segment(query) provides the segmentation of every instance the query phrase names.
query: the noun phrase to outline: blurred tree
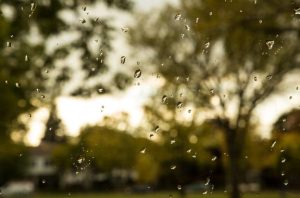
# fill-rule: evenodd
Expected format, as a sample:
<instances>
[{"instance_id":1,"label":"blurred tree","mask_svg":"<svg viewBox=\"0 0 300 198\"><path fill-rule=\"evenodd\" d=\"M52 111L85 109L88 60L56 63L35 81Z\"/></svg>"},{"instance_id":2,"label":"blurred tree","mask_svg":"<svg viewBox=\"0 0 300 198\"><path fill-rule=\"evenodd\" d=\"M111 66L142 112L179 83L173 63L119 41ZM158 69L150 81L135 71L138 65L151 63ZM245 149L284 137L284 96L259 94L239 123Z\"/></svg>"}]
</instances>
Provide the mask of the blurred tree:
<instances>
[{"instance_id":1,"label":"blurred tree","mask_svg":"<svg viewBox=\"0 0 300 198\"><path fill-rule=\"evenodd\" d=\"M40 107L48 107L51 112L48 123L52 122L55 115L56 109L52 109L55 105L55 99L61 95L88 96L94 94L105 93L114 88L110 84L106 86L99 81L99 75L104 73L108 68L107 57L112 48L112 35L115 30L112 20L106 17L100 18L90 14L90 10L98 3L107 8L122 11L130 10L133 4L128 0L87 0L89 1L75 0L66 1L60 0L54 1L44 0L40 1L6 0L1 0L0 5L0 88L1 92L0 103L0 128L1 144L6 145L5 143L10 141L11 132L16 131L22 133L26 132L26 125L29 119L20 119L20 115L30 112ZM119 82L127 82L127 78L117 73ZM73 83L81 77L83 79L81 83ZM3 170L2 165L2 160L0 163L0 169ZM76 59L76 64L69 59ZM8 172L14 172L13 166L12 170ZM116 84L117 88L122 87Z\"/></svg>"},{"instance_id":2,"label":"blurred tree","mask_svg":"<svg viewBox=\"0 0 300 198\"><path fill-rule=\"evenodd\" d=\"M247 1L241 0L230 1L208 0L199 1L193 0L181 0L178 8L168 7L158 16L152 13L141 18L132 31L131 42L139 51L148 52L147 60L153 65L158 66L149 68L158 72L158 76L162 76L165 83L158 97L163 100L164 97L173 97L176 102L172 103L176 115L182 113L185 106L192 106L211 120L223 133L229 159L228 173L231 198L240 198L239 184L241 180L241 163L247 134L251 131L254 111L260 104L280 89L280 85L288 74L298 71L299 65L298 55L299 51L299 22L296 11L300 6L299 1L294 2L274 0L268 2L252 0ZM176 95L178 90L184 94Z\"/></svg>"}]
</instances>

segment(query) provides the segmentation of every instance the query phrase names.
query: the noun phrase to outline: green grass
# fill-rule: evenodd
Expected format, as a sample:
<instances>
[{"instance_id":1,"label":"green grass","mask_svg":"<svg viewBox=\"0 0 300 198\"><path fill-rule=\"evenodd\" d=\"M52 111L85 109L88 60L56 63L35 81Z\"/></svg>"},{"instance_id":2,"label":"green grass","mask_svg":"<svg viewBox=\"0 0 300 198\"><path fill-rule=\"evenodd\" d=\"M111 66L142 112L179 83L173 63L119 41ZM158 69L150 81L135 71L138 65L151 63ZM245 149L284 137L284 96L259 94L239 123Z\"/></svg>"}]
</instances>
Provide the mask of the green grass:
<instances>
[{"instance_id":1,"label":"green grass","mask_svg":"<svg viewBox=\"0 0 300 198\"><path fill-rule=\"evenodd\" d=\"M37 194L32 198L169 198L169 195L172 194L172 198L179 198L181 197L177 193L160 193L138 194L130 194L124 193L126 194L116 193L62 193L58 194L52 193L54 194ZM280 197L279 193L273 192L265 192L263 193L251 194L247 194L242 197L244 198L280 198ZM206 195L200 194L189 194L184 198L197 198L201 197L206 198L204 197L213 198L229 198L228 194L224 193L217 192L215 193ZM288 193L287 197L285 198L299 198L300 194L292 193Z\"/></svg>"}]
</instances>

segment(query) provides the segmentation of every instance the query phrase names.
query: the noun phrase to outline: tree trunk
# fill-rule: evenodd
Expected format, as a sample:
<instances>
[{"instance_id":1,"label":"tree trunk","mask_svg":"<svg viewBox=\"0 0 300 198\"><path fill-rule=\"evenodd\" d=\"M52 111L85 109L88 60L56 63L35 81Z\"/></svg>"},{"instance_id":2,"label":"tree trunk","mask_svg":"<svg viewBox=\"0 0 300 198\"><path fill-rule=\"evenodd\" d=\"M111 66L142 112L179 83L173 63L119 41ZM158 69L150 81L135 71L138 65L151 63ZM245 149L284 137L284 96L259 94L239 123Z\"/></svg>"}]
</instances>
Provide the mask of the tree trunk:
<instances>
[{"instance_id":1,"label":"tree trunk","mask_svg":"<svg viewBox=\"0 0 300 198\"><path fill-rule=\"evenodd\" d=\"M241 155L241 150L240 145L237 138L237 134L236 131L229 131L231 132L226 131L228 132L226 136L227 141L227 145L229 157L229 164L228 170L230 197L233 198L241 198L241 193L239 189L240 179L240 165L239 163Z\"/></svg>"}]
</instances>

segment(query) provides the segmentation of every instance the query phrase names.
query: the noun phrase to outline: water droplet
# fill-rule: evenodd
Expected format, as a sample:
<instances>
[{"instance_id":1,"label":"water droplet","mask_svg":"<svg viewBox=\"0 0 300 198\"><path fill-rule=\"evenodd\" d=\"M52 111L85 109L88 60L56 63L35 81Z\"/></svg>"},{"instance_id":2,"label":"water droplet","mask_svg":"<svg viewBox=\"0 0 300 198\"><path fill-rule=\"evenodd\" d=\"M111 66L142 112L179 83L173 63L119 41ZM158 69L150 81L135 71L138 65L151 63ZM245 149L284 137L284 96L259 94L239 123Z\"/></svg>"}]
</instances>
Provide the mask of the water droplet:
<instances>
[{"instance_id":1,"label":"water droplet","mask_svg":"<svg viewBox=\"0 0 300 198\"><path fill-rule=\"evenodd\" d=\"M126 58L127 57L123 56L121 58L121 64L125 64L126 60Z\"/></svg>"},{"instance_id":2,"label":"water droplet","mask_svg":"<svg viewBox=\"0 0 300 198\"><path fill-rule=\"evenodd\" d=\"M271 50L272 49L275 42L273 41L267 41L266 44L269 50Z\"/></svg>"},{"instance_id":3,"label":"water droplet","mask_svg":"<svg viewBox=\"0 0 300 198\"><path fill-rule=\"evenodd\" d=\"M209 192L205 191L201 194L205 195Z\"/></svg>"},{"instance_id":4,"label":"water droplet","mask_svg":"<svg viewBox=\"0 0 300 198\"><path fill-rule=\"evenodd\" d=\"M177 189L180 190L182 190L182 186L181 185L177 185Z\"/></svg>"},{"instance_id":5,"label":"water droplet","mask_svg":"<svg viewBox=\"0 0 300 198\"><path fill-rule=\"evenodd\" d=\"M166 103L167 99L167 96L165 95L163 95L162 99L162 103Z\"/></svg>"},{"instance_id":6,"label":"water droplet","mask_svg":"<svg viewBox=\"0 0 300 198\"><path fill-rule=\"evenodd\" d=\"M157 134L160 130L160 127L158 126L157 125L154 129L154 130Z\"/></svg>"},{"instance_id":7,"label":"water droplet","mask_svg":"<svg viewBox=\"0 0 300 198\"><path fill-rule=\"evenodd\" d=\"M6 45L7 47L11 47L11 42L8 41L7 43L6 41Z\"/></svg>"},{"instance_id":8,"label":"water droplet","mask_svg":"<svg viewBox=\"0 0 300 198\"><path fill-rule=\"evenodd\" d=\"M141 70L139 69L137 69L134 74L134 78L140 78L142 74Z\"/></svg>"},{"instance_id":9,"label":"water droplet","mask_svg":"<svg viewBox=\"0 0 300 198\"><path fill-rule=\"evenodd\" d=\"M298 15L300 14L300 8L296 8L298 9L295 9L295 14Z\"/></svg>"},{"instance_id":10,"label":"water droplet","mask_svg":"<svg viewBox=\"0 0 300 198\"><path fill-rule=\"evenodd\" d=\"M20 84L19 83L15 83L15 85L18 89L20 86Z\"/></svg>"},{"instance_id":11,"label":"water droplet","mask_svg":"<svg viewBox=\"0 0 300 198\"><path fill-rule=\"evenodd\" d=\"M36 7L35 3L31 3L31 11L34 11Z\"/></svg>"},{"instance_id":12,"label":"water droplet","mask_svg":"<svg viewBox=\"0 0 300 198\"><path fill-rule=\"evenodd\" d=\"M98 93L103 93L104 91L104 89L103 88L99 88L98 91Z\"/></svg>"},{"instance_id":13,"label":"water droplet","mask_svg":"<svg viewBox=\"0 0 300 198\"><path fill-rule=\"evenodd\" d=\"M127 33L129 30L130 29L126 27L122 27L121 30L122 32Z\"/></svg>"},{"instance_id":14,"label":"water droplet","mask_svg":"<svg viewBox=\"0 0 300 198\"><path fill-rule=\"evenodd\" d=\"M81 157L76 161L80 164L83 163L85 159L86 158Z\"/></svg>"},{"instance_id":15,"label":"water droplet","mask_svg":"<svg viewBox=\"0 0 300 198\"><path fill-rule=\"evenodd\" d=\"M180 20L182 15L179 13L177 13L174 18L176 19L174 20L178 20L176 21Z\"/></svg>"},{"instance_id":16,"label":"water droplet","mask_svg":"<svg viewBox=\"0 0 300 198\"><path fill-rule=\"evenodd\" d=\"M188 148L187 153L191 153L191 149L189 149Z\"/></svg>"},{"instance_id":17,"label":"water droplet","mask_svg":"<svg viewBox=\"0 0 300 198\"><path fill-rule=\"evenodd\" d=\"M176 143L176 140L172 139L174 140L170 140L172 141L169 143L174 144Z\"/></svg>"},{"instance_id":18,"label":"water droplet","mask_svg":"<svg viewBox=\"0 0 300 198\"><path fill-rule=\"evenodd\" d=\"M272 75L267 75L266 78L267 80L271 80L272 79Z\"/></svg>"},{"instance_id":19,"label":"water droplet","mask_svg":"<svg viewBox=\"0 0 300 198\"><path fill-rule=\"evenodd\" d=\"M45 184L46 182L45 178L44 180L43 178L42 183Z\"/></svg>"},{"instance_id":20,"label":"water droplet","mask_svg":"<svg viewBox=\"0 0 300 198\"><path fill-rule=\"evenodd\" d=\"M175 170L176 169L176 165L172 165L170 168L171 170Z\"/></svg>"},{"instance_id":21,"label":"water droplet","mask_svg":"<svg viewBox=\"0 0 300 198\"><path fill-rule=\"evenodd\" d=\"M204 47L206 48L206 49L210 47L210 42L206 42L208 43L205 43Z\"/></svg>"},{"instance_id":22,"label":"water droplet","mask_svg":"<svg viewBox=\"0 0 300 198\"><path fill-rule=\"evenodd\" d=\"M275 144L276 146L276 141L274 141L271 146L271 148L274 148Z\"/></svg>"},{"instance_id":23,"label":"water droplet","mask_svg":"<svg viewBox=\"0 0 300 198\"><path fill-rule=\"evenodd\" d=\"M181 102L177 102L176 106L178 107L176 108L182 108L183 107L183 103Z\"/></svg>"},{"instance_id":24,"label":"water droplet","mask_svg":"<svg viewBox=\"0 0 300 198\"><path fill-rule=\"evenodd\" d=\"M190 26L189 25L185 25L186 30L189 31L190 31Z\"/></svg>"},{"instance_id":25,"label":"water droplet","mask_svg":"<svg viewBox=\"0 0 300 198\"><path fill-rule=\"evenodd\" d=\"M212 161L216 161L217 157L215 156L210 160Z\"/></svg>"},{"instance_id":26,"label":"water droplet","mask_svg":"<svg viewBox=\"0 0 300 198\"><path fill-rule=\"evenodd\" d=\"M27 53L25 56L25 61L26 63L29 59Z\"/></svg>"},{"instance_id":27,"label":"water droplet","mask_svg":"<svg viewBox=\"0 0 300 198\"><path fill-rule=\"evenodd\" d=\"M145 154L146 152L146 148L143 148L140 152L141 154Z\"/></svg>"},{"instance_id":28,"label":"water droplet","mask_svg":"<svg viewBox=\"0 0 300 198\"><path fill-rule=\"evenodd\" d=\"M197 17L195 21L195 23L198 23L199 21L199 17Z\"/></svg>"},{"instance_id":29,"label":"water droplet","mask_svg":"<svg viewBox=\"0 0 300 198\"><path fill-rule=\"evenodd\" d=\"M284 183L285 186L287 186L289 182L287 181L289 180L285 180Z\"/></svg>"},{"instance_id":30,"label":"water droplet","mask_svg":"<svg viewBox=\"0 0 300 198\"><path fill-rule=\"evenodd\" d=\"M286 159L284 157L281 161L281 163L285 163L286 161Z\"/></svg>"}]
</instances>

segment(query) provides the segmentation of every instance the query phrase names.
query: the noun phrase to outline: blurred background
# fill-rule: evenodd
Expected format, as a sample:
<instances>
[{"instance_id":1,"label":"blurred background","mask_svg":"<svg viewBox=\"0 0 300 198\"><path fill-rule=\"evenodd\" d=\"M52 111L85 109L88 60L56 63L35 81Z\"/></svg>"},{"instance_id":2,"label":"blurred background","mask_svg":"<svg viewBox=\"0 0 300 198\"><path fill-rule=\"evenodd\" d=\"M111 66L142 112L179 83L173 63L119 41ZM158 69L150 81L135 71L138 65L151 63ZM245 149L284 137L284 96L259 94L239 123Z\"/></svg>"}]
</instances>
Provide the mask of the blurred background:
<instances>
[{"instance_id":1,"label":"blurred background","mask_svg":"<svg viewBox=\"0 0 300 198\"><path fill-rule=\"evenodd\" d=\"M94 198L109 197L113 198L124 197L187 197L238 198L242 197L291 198L300 196L300 44L300 1L296 0L167 0L0 0L0 197L11 197L26 196L35 198L52 197L83 197Z\"/></svg>"}]
</instances>

